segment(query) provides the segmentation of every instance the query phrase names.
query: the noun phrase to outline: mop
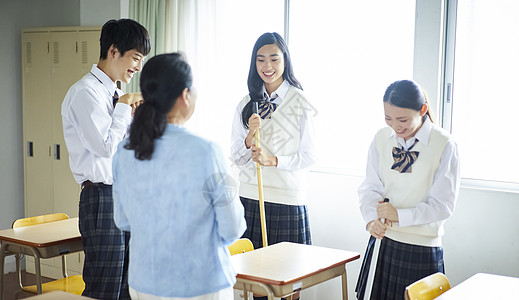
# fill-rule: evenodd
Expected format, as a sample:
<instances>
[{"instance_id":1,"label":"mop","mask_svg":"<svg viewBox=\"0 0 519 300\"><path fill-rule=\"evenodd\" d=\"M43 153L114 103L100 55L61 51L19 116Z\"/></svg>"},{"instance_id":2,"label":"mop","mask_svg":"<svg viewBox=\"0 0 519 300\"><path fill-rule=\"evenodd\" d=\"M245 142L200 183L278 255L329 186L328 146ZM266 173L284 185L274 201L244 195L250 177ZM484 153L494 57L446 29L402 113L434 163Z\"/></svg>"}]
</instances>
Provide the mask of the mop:
<instances>
[{"instance_id":1,"label":"mop","mask_svg":"<svg viewBox=\"0 0 519 300\"><path fill-rule=\"evenodd\" d=\"M361 300L366 299L370 299L375 272L378 259L381 240L377 239L371 235L368 243L362 266L357 283L355 290L357 294L357 299ZM389 202L389 198L385 198L383 202ZM386 219L380 218L381 222L384 223Z\"/></svg>"}]
</instances>

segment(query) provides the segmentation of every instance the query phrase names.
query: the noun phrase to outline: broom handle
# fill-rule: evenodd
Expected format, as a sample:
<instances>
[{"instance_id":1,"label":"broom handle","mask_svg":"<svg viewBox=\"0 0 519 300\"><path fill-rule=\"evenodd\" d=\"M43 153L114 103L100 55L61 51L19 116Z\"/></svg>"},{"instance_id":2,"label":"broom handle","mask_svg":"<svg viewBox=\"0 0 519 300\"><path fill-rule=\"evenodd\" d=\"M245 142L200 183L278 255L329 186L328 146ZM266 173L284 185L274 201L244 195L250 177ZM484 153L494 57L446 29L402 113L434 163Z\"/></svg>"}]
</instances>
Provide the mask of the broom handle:
<instances>
[{"instance_id":1,"label":"broom handle","mask_svg":"<svg viewBox=\"0 0 519 300\"><path fill-rule=\"evenodd\" d=\"M262 175L260 163L257 163L257 174L258 186L259 200L260 214L261 228L263 244L263 248L268 246L267 239L266 218L265 215L265 211L263 193ZM258 148L259 146L259 129L256 133L255 139L255 143Z\"/></svg>"},{"instance_id":2,"label":"broom handle","mask_svg":"<svg viewBox=\"0 0 519 300\"><path fill-rule=\"evenodd\" d=\"M263 191L262 176L261 167L260 163L257 163L257 173L258 187L259 199L260 217L261 229L262 235L263 247L268 247L267 236L266 221L264 204ZM258 128L255 134L255 143L256 147L260 147L260 136L259 138L260 133ZM258 113L258 102L253 102L252 107L253 113Z\"/></svg>"}]
</instances>

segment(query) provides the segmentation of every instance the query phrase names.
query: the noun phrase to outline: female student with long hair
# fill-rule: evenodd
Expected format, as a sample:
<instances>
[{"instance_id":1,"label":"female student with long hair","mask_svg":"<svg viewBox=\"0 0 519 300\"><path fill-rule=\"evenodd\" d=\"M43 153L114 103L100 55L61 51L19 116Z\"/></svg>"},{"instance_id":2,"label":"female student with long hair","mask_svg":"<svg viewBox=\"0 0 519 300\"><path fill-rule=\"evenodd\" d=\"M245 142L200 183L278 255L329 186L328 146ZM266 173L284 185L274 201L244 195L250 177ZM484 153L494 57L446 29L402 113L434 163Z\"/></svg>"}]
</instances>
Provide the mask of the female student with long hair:
<instances>
[{"instance_id":1,"label":"female student with long hair","mask_svg":"<svg viewBox=\"0 0 519 300\"><path fill-rule=\"evenodd\" d=\"M365 180L358 189L360 209L371 235L378 239L382 239L370 299L403 299L406 286L417 280L437 272L444 272L443 250L442 246L443 224L453 213L459 189L460 178L457 145L449 134L433 122L425 94L416 82L407 80L393 82L386 90L383 99L385 118L388 127L381 129L376 135L369 149ZM388 198L390 202L383 202L383 198Z\"/></svg>"},{"instance_id":2,"label":"female student with long hair","mask_svg":"<svg viewBox=\"0 0 519 300\"><path fill-rule=\"evenodd\" d=\"M114 183L113 188L115 224L122 230L131 231L129 274L129 286L132 299L161 299L224 300L232 299L236 275L230 262L230 255L226 247L242 235L245 229L244 208L238 200L236 187L228 173L224 156L217 145L189 132L183 125L191 116L195 108L196 94L192 85L191 68L178 53L155 55L145 65L142 71L140 86L144 102L137 108L128 139L121 142L113 160Z\"/></svg>"},{"instance_id":3,"label":"female student with long hair","mask_svg":"<svg viewBox=\"0 0 519 300\"><path fill-rule=\"evenodd\" d=\"M262 247L262 239L259 209L256 163L262 164L263 193L265 204L267 235L269 245L285 241L306 244L312 244L306 204L307 170L316 160L313 136L312 107L303 92L301 85L294 76L291 60L287 45L280 35L274 32L260 35L253 48L247 84L250 93L242 99L236 108L232 131L232 147L231 152L234 162L241 167L239 195L245 209L247 228L244 236L252 241L256 249ZM260 148L254 145L254 137L261 126ZM259 114L252 114L252 102L259 102Z\"/></svg>"}]
</instances>

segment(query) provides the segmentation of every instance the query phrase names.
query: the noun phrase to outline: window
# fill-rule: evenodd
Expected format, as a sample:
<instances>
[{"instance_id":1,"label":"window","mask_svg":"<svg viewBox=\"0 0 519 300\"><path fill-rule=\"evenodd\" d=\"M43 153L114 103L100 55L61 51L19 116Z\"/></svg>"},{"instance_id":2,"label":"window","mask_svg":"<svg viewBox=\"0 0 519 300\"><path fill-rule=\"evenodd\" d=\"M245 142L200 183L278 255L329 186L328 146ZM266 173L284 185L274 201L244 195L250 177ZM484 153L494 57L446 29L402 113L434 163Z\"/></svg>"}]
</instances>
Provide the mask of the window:
<instances>
[{"instance_id":1,"label":"window","mask_svg":"<svg viewBox=\"0 0 519 300\"><path fill-rule=\"evenodd\" d=\"M519 159L517 146L517 113L519 109L519 98L517 88L519 77L519 20L515 14L519 9L519 2L511 0L497 0L493 1L458 1L454 69L452 104L452 132L460 148L460 155L462 159L462 178L514 183L519 184Z\"/></svg>"},{"instance_id":2,"label":"window","mask_svg":"<svg viewBox=\"0 0 519 300\"><path fill-rule=\"evenodd\" d=\"M193 48L187 51L189 62L193 68L194 86L198 88L198 96L196 111L187 125L190 129L211 140L218 142L226 155L230 156L231 134L232 122L237 105L242 98L248 94L247 81L252 50L257 39L262 33L276 31L282 35L284 28L284 1L274 0L251 1L233 0L223 0L215 1L197 1L198 9L196 20L196 30L189 38L195 40Z\"/></svg>"},{"instance_id":3,"label":"window","mask_svg":"<svg viewBox=\"0 0 519 300\"><path fill-rule=\"evenodd\" d=\"M385 126L382 99L385 90L390 83L402 79L412 79L414 42L415 0L397 1L345 1L321 0L317 6L315 1L290 1L289 46L293 61L295 75L301 83L316 109L316 137L318 141L319 159L316 169L335 171L364 176L368 149L377 130Z\"/></svg>"},{"instance_id":4,"label":"window","mask_svg":"<svg viewBox=\"0 0 519 300\"><path fill-rule=\"evenodd\" d=\"M322 0L318 5L313 1L290 1L289 12L289 45L296 77L300 82L316 109L315 132L319 153L319 161L313 170L344 173L364 176L368 148L377 130L385 126L382 99L386 87L395 80L413 78L413 66L415 10L415 0L389 1L382 0L364 1L344 1ZM256 40L262 33L275 31L284 36L285 16L285 2L280 0L258 1L222 0L222 1L198 1L197 27L193 34L195 48L186 52L194 71L195 85L200 87L196 112L188 125L190 129L220 143L224 151L229 152L232 121L237 104L247 93L247 77L252 49ZM208 3L205 9L201 3Z\"/></svg>"}]
</instances>

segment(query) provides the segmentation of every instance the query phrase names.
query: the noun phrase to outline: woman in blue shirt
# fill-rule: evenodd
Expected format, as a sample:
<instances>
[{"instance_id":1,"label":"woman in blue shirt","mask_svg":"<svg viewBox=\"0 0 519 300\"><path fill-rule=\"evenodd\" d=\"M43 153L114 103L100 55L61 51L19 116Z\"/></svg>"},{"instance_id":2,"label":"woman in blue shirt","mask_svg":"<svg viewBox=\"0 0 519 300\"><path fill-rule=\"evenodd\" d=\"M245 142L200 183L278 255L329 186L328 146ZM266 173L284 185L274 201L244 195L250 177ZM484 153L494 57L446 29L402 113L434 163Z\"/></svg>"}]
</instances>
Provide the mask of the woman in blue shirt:
<instances>
[{"instance_id":1,"label":"woman in blue shirt","mask_svg":"<svg viewBox=\"0 0 519 300\"><path fill-rule=\"evenodd\" d=\"M114 220L119 229L131 232L129 275L130 296L134 299L148 299L158 297L169 299L232 299L235 276L227 247L243 234L245 226L243 207L238 199L236 185L228 173L224 156L217 145L190 132L182 126L191 116L195 108L196 94L192 86L191 68L178 53L158 55L150 59L143 68L140 84L144 102L136 111L129 138L121 142L113 160L113 174Z\"/></svg>"}]
</instances>

